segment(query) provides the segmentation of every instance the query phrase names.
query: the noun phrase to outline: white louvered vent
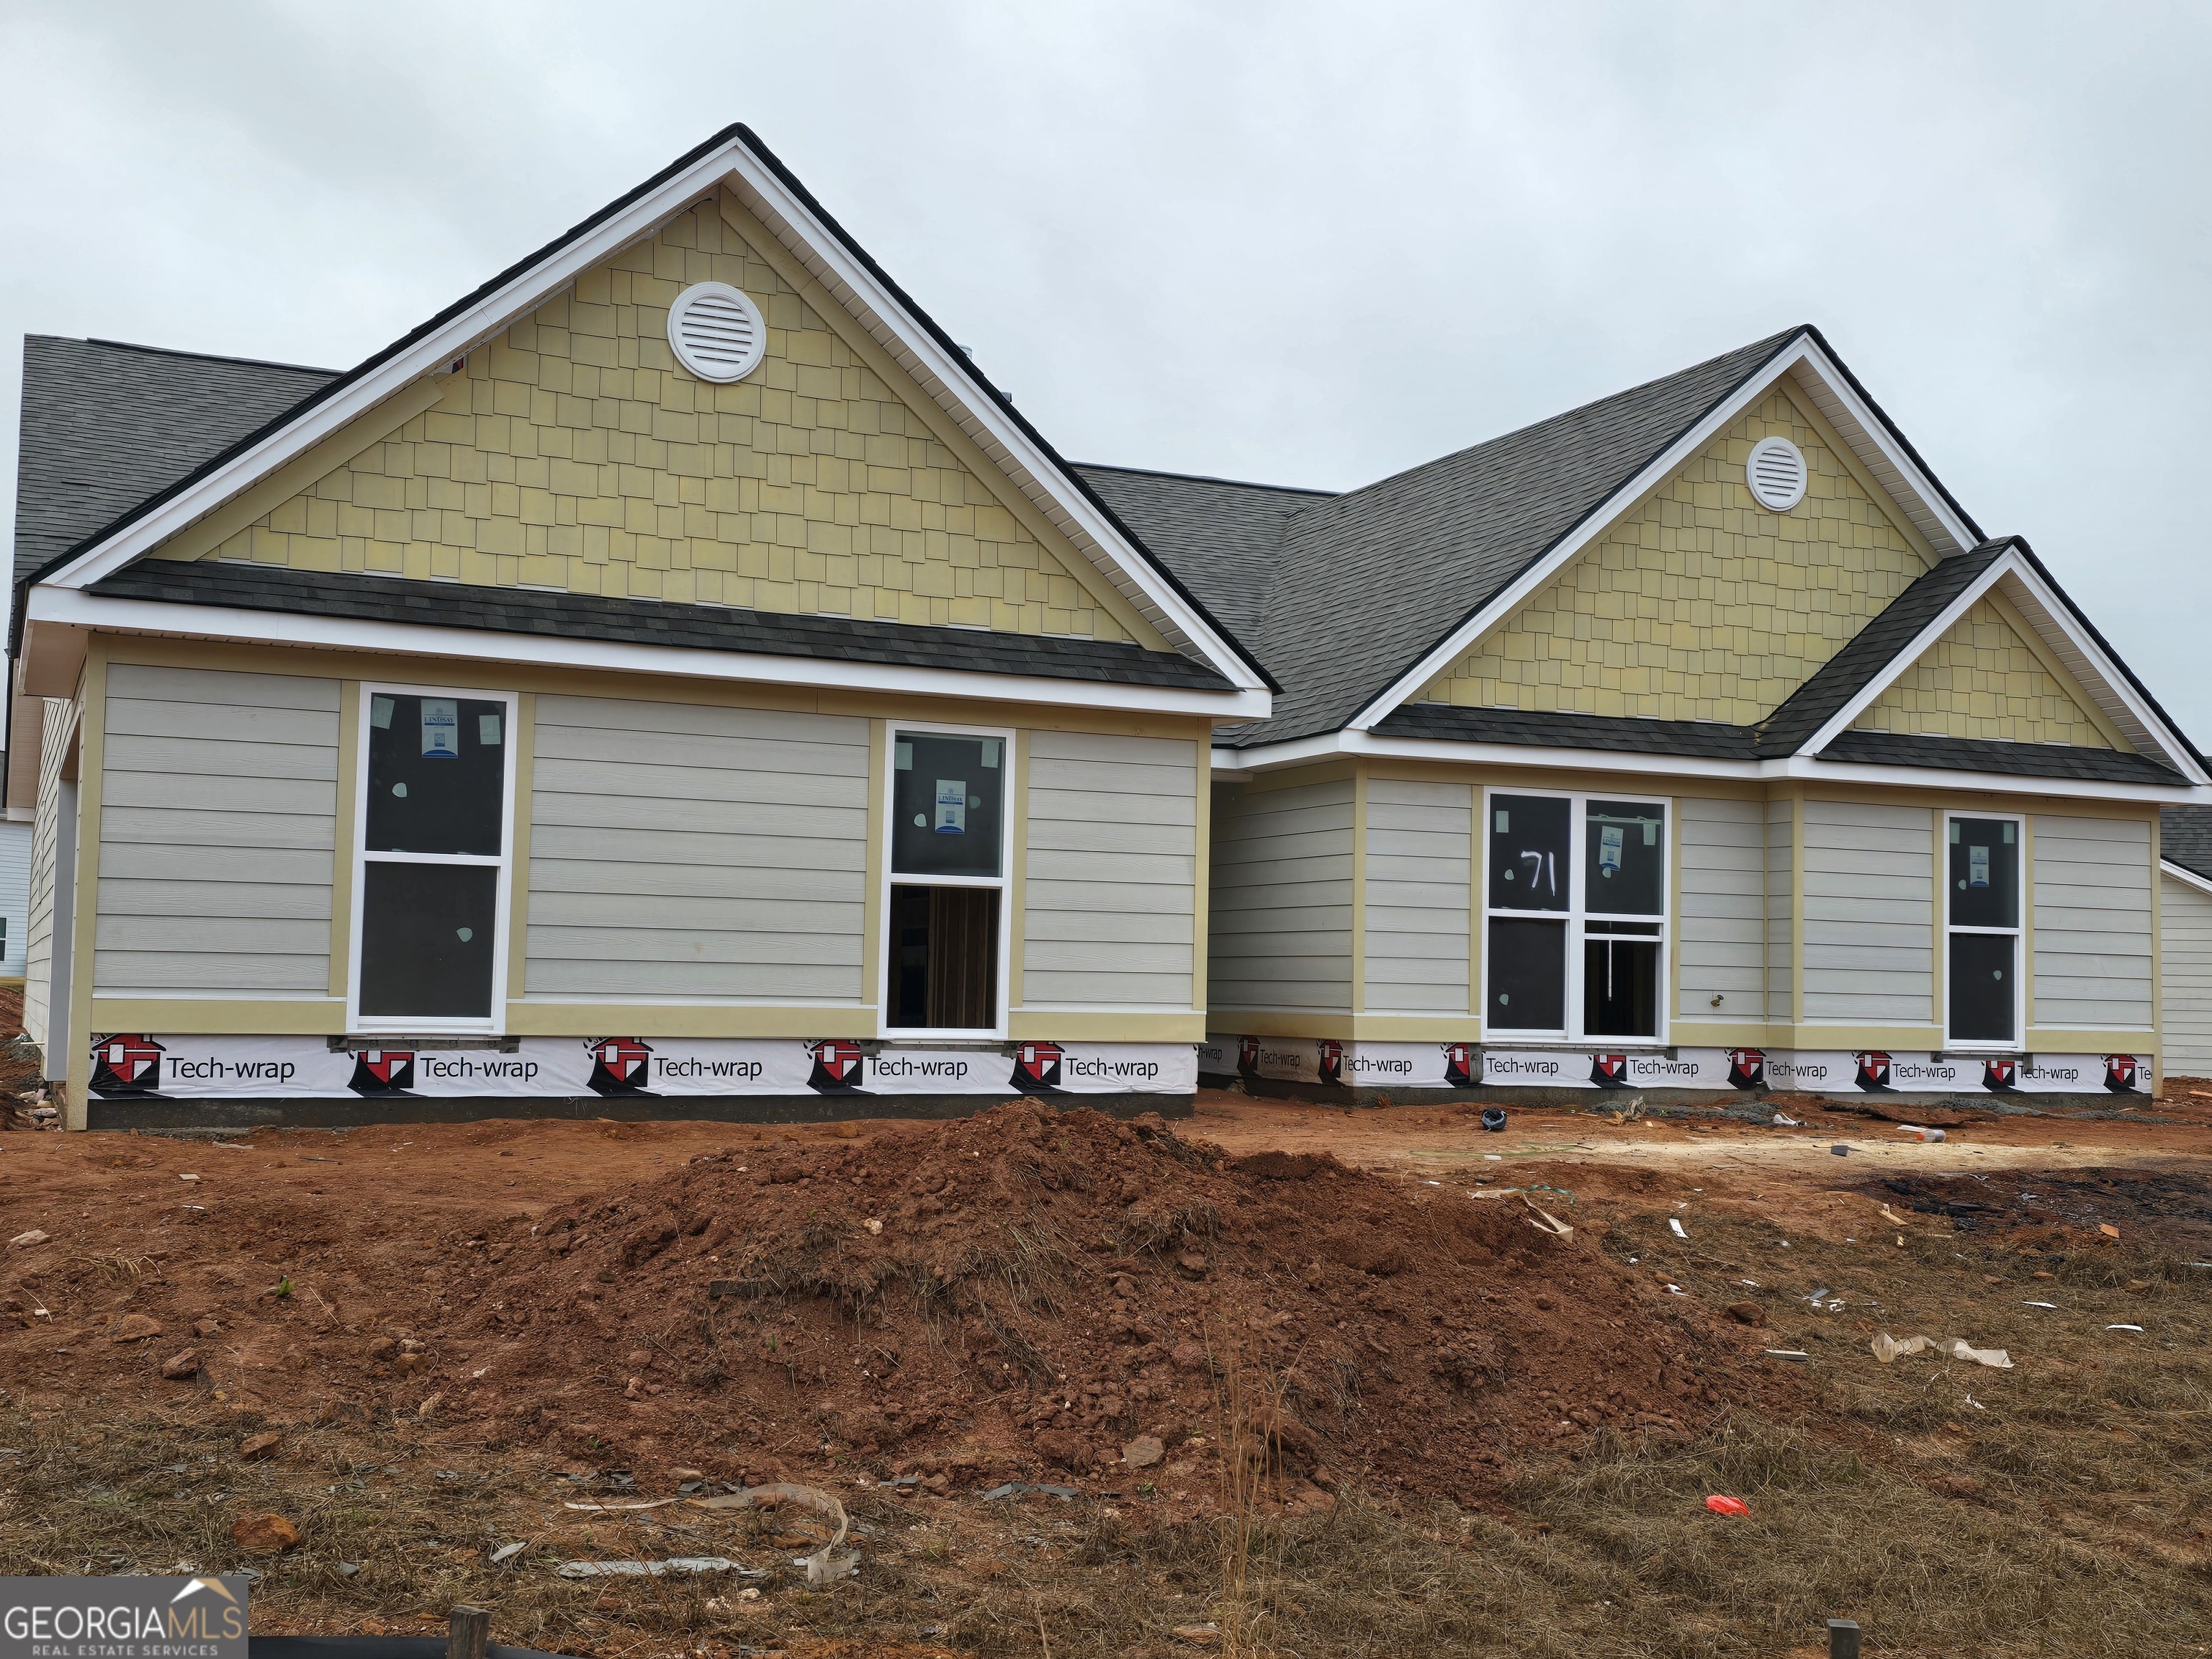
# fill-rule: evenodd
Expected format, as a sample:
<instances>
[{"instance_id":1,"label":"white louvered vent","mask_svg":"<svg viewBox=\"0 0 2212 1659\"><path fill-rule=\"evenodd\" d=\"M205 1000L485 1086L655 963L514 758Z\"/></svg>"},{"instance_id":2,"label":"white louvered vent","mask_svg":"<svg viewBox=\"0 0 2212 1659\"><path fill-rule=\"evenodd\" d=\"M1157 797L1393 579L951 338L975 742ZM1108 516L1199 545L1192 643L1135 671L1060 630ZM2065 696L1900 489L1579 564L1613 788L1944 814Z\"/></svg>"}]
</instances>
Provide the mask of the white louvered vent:
<instances>
[{"instance_id":1,"label":"white louvered vent","mask_svg":"<svg viewBox=\"0 0 2212 1659\"><path fill-rule=\"evenodd\" d=\"M1808 485L1808 466L1802 451L1787 439L1767 437L1754 446L1747 463L1747 479L1750 490L1760 505L1775 513L1786 512L1802 500Z\"/></svg>"},{"instance_id":2,"label":"white louvered vent","mask_svg":"<svg viewBox=\"0 0 2212 1659\"><path fill-rule=\"evenodd\" d=\"M721 283L702 283L686 289L671 307L668 320L668 341L679 362L698 378L717 384L741 380L759 365L766 347L764 318L752 301L739 289Z\"/></svg>"}]
</instances>

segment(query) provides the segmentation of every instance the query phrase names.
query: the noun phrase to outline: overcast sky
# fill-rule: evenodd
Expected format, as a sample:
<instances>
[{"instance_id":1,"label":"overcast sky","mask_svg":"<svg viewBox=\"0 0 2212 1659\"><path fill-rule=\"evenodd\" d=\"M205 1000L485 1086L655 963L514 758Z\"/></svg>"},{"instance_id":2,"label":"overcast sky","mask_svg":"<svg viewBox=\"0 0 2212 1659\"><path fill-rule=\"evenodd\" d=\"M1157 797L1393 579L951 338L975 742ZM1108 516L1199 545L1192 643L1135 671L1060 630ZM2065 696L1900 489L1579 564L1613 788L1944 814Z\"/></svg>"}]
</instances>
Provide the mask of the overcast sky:
<instances>
[{"instance_id":1,"label":"overcast sky","mask_svg":"<svg viewBox=\"0 0 2212 1659\"><path fill-rule=\"evenodd\" d=\"M2023 533L2193 736L2212 741L2203 480L2212 435L2210 7L2201 5L1388 4L605 3L0 3L0 471L12 487L21 333L92 336L338 368L352 364L732 119L744 119L1072 458L1328 487L1352 486L1804 320L1816 322L1984 529Z\"/></svg>"}]
</instances>

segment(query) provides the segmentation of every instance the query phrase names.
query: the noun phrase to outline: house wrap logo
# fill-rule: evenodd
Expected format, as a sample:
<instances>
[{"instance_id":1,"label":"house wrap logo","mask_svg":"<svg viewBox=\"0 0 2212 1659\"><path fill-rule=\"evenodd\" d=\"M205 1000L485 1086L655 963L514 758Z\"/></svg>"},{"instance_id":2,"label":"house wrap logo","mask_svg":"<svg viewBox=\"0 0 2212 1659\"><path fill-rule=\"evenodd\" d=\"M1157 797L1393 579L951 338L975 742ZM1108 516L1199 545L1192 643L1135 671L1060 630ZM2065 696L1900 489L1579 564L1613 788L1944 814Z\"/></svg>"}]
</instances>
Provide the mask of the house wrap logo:
<instances>
[{"instance_id":1,"label":"house wrap logo","mask_svg":"<svg viewBox=\"0 0 2212 1659\"><path fill-rule=\"evenodd\" d=\"M1733 1048L1725 1051L1729 1067L1728 1080L1731 1086L1740 1090L1754 1090L1763 1088L1766 1083L1765 1051L1755 1048Z\"/></svg>"},{"instance_id":2,"label":"house wrap logo","mask_svg":"<svg viewBox=\"0 0 2212 1659\"><path fill-rule=\"evenodd\" d=\"M587 1042L585 1047L595 1062L587 1084L593 1092L603 1097L647 1095L652 1049L635 1037L611 1037Z\"/></svg>"},{"instance_id":3,"label":"house wrap logo","mask_svg":"<svg viewBox=\"0 0 2212 1659\"><path fill-rule=\"evenodd\" d=\"M2018 1092L2020 1083L2018 1060L2008 1059L1986 1059L1984 1062L1984 1086L1990 1091L2005 1093Z\"/></svg>"},{"instance_id":4,"label":"house wrap logo","mask_svg":"<svg viewBox=\"0 0 2212 1659\"><path fill-rule=\"evenodd\" d=\"M89 1086L91 1092L105 1097L154 1097L161 1080L161 1061L166 1049L146 1035L115 1034L94 1038L92 1049L93 1066Z\"/></svg>"},{"instance_id":5,"label":"house wrap logo","mask_svg":"<svg viewBox=\"0 0 2212 1659\"><path fill-rule=\"evenodd\" d=\"M1248 1080L1259 1080L1261 1046L1260 1038L1253 1036L1243 1036L1239 1041L1237 1067L1238 1074Z\"/></svg>"},{"instance_id":6,"label":"house wrap logo","mask_svg":"<svg viewBox=\"0 0 2212 1659\"><path fill-rule=\"evenodd\" d=\"M830 1039L811 1042L805 1045L811 1061L808 1085L819 1093L846 1093L860 1091L864 1082L863 1052L858 1043L848 1040Z\"/></svg>"},{"instance_id":7,"label":"house wrap logo","mask_svg":"<svg viewBox=\"0 0 2212 1659\"><path fill-rule=\"evenodd\" d=\"M1343 1046L1336 1040L1322 1039L1316 1042L1316 1071L1319 1082L1328 1085L1340 1085L1343 1081Z\"/></svg>"},{"instance_id":8,"label":"house wrap logo","mask_svg":"<svg viewBox=\"0 0 2212 1659\"><path fill-rule=\"evenodd\" d=\"M2139 1066L2135 1055L2116 1054L2105 1056L2105 1089L2115 1092L2138 1092Z\"/></svg>"},{"instance_id":9,"label":"house wrap logo","mask_svg":"<svg viewBox=\"0 0 2212 1659\"><path fill-rule=\"evenodd\" d=\"M135 1577L0 1578L0 1659L247 1659L247 1581L244 1578Z\"/></svg>"},{"instance_id":10,"label":"house wrap logo","mask_svg":"<svg viewBox=\"0 0 2212 1659\"><path fill-rule=\"evenodd\" d=\"M1893 1092L1891 1076L1892 1057L1888 1053L1878 1051L1863 1051L1856 1054L1857 1088L1865 1092Z\"/></svg>"},{"instance_id":11,"label":"house wrap logo","mask_svg":"<svg viewBox=\"0 0 2212 1659\"><path fill-rule=\"evenodd\" d=\"M1016 1047L1012 1082L1015 1086L1027 1091L1057 1091L1060 1086L1063 1049L1056 1043L1024 1042Z\"/></svg>"},{"instance_id":12,"label":"house wrap logo","mask_svg":"<svg viewBox=\"0 0 2212 1659\"><path fill-rule=\"evenodd\" d=\"M1447 1087L1472 1087L1476 1085L1475 1068L1477 1051L1474 1045L1463 1042L1445 1044L1443 1079Z\"/></svg>"},{"instance_id":13,"label":"house wrap logo","mask_svg":"<svg viewBox=\"0 0 2212 1659\"><path fill-rule=\"evenodd\" d=\"M1590 1082L1595 1085L1602 1088L1626 1088L1633 1086L1629 1073L1626 1054L1608 1054L1600 1053L1592 1054Z\"/></svg>"},{"instance_id":14,"label":"house wrap logo","mask_svg":"<svg viewBox=\"0 0 2212 1659\"><path fill-rule=\"evenodd\" d=\"M347 1085L353 1092L366 1097L386 1097L402 1096L410 1093L414 1081L415 1055L412 1050L369 1049L356 1054L353 1074Z\"/></svg>"}]
</instances>

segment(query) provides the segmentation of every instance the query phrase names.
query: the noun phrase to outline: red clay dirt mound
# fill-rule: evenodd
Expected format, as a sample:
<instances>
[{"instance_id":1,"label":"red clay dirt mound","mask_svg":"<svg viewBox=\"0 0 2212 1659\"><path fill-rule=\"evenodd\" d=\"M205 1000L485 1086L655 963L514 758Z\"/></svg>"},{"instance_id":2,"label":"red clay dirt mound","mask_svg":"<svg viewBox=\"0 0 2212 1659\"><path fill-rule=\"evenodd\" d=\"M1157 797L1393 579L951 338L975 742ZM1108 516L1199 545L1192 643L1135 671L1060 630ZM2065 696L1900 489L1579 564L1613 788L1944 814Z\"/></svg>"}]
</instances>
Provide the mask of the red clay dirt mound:
<instances>
[{"instance_id":1,"label":"red clay dirt mound","mask_svg":"<svg viewBox=\"0 0 2212 1659\"><path fill-rule=\"evenodd\" d=\"M1157 1117L1131 1122L1022 1101L951 1124L870 1126L866 1140L746 1147L711 1154L668 1175L491 1228L450 1295L450 1325L379 1346L374 1396L475 1423L492 1444L540 1444L592 1465L763 1478L824 1464L971 1479L1064 1469L1182 1487L1210 1454L1222 1365L1234 1361L1248 1395L1279 1378L1281 1408L1260 1413L1285 1472L1382 1480L1429 1492L1471 1491L1506 1459L1608 1425L1671 1433L1692 1426L1738 1382L1743 1344L1626 1274L1587 1243L1554 1237L1515 1199L1472 1201L1459 1189L1408 1187L1316 1158L1266 1154L1233 1164L1216 1147L1178 1139Z\"/></svg>"}]
</instances>

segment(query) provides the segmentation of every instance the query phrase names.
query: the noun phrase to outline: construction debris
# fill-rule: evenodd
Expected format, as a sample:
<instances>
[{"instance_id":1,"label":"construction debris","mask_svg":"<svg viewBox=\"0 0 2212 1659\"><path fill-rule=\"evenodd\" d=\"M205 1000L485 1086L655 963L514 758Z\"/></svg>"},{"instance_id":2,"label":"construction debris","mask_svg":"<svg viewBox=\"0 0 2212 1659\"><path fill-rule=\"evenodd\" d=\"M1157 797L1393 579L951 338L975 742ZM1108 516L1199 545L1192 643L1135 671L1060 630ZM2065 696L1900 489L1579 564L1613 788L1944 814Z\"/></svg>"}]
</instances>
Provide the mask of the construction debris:
<instances>
[{"instance_id":1,"label":"construction debris","mask_svg":"<svg viewBox=\"0 0 2212 1659\"><path fill-rule=\"evenodd\" d=\"M730 1573L750 1578L765 1578L769 1575L763 1570L751 1568L722 1557L692 1557L656 1560L569 1561L556 1567L556 1576L570 1579L598 1577L690 1576Z\"/></svg>"},{"instance_id":2,"label":"construction debris","mask_svg":"<svg viewBox=\"0 0 2212 1659\"><path fill-rule=\"evenodd\" d=\"M1883 1333L1874 1337L1869 1346L1878 1362L1887 1364L1897 1358L1930 1351L1962 1361L1969 1361L1994 1369L2012 1369L2013 1364L2005 1350L1977 1349L1958 1338L1931 1339L1923 1335L1898 1340Z\"/></svg>"}]
</instances>

